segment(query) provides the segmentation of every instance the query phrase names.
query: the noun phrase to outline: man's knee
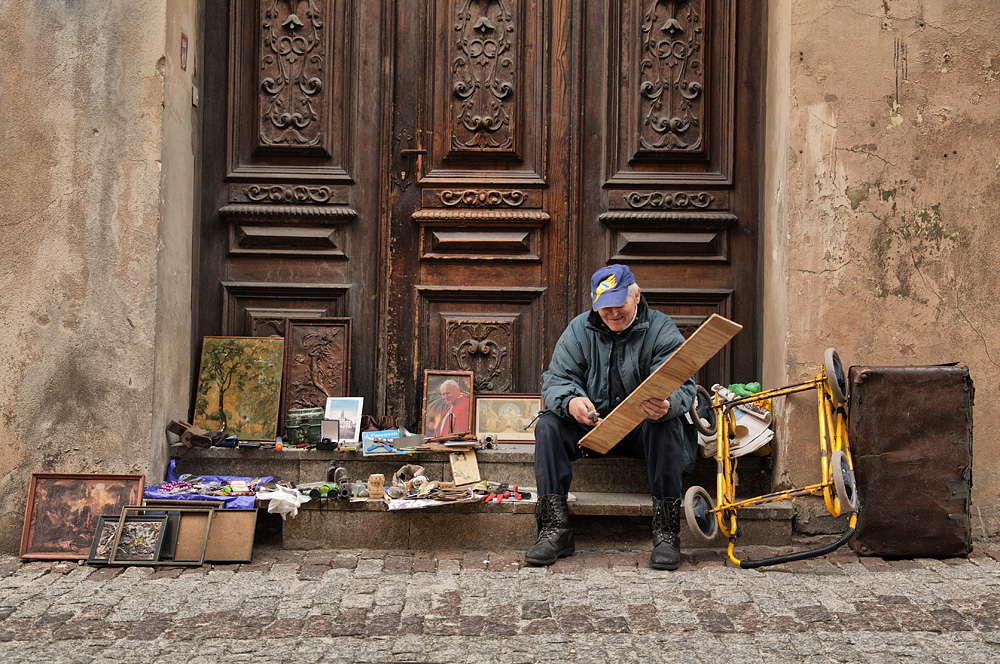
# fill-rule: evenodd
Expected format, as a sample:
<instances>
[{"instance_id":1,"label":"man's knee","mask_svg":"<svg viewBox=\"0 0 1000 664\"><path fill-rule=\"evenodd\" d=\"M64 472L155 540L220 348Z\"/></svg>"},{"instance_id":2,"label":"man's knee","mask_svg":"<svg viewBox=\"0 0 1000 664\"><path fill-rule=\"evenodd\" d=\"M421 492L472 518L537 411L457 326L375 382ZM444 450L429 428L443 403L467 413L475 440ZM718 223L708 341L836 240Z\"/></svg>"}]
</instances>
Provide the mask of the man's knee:
<instances>
[{"instance_id":1,"label":"man's knee","mask_svg":"<svg viewBox=\"0 0 1000 664\"><path fill-rule=\"evenodd\" d=\"M561 419L559 416L551 412L541 413L535 425L534 436L536 445L548 445L560 438L560 432L563 426Z\"/></svg>"}]
</instances>

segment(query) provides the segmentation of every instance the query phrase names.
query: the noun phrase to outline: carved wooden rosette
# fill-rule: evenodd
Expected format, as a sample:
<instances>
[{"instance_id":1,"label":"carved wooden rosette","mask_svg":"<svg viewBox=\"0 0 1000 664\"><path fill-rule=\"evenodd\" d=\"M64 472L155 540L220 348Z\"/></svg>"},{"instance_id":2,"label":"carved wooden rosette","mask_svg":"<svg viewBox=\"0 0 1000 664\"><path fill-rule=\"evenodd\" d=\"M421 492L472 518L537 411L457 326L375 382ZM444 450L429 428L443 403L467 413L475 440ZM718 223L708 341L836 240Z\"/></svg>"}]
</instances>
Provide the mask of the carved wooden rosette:
<instances>
[{"instance_id":1,"label":"carved wooden rosette","mask_svg":"<svg viewBox=\"0 0 1000 664\"><path fill-rule=\"evenodd\" d=\"M446 326L446 340L448 351L448 366L474 372L474 390L478 393L500 393L512 391L514 383L512 361L515 355L515 345L514 320L475 320L449 320Z\"/></svg>"},{"instance_id":2,"label":"carved wooden rosette","mask_svg":"<svg viewBox=\"0 0 1000 664\"><path fill-rule=\"evenodd\" d=\"M703 146L705 94L703 0L653 0L644 14L641 31L639 146L641 150L675 152L700 152Z\"/></svg>"}]
</instances>

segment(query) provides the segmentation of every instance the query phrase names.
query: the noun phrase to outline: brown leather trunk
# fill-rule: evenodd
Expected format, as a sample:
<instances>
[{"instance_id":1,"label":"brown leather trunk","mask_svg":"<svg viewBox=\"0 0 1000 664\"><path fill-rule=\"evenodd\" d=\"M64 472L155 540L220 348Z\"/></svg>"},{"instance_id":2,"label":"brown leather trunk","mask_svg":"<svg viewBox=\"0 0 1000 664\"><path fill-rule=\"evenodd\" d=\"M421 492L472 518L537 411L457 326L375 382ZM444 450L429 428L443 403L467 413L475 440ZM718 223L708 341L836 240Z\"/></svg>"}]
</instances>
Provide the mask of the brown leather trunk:
<instances>
[{"instance_id":1,"label":"brown leather trunk","mask_svg":"<svg viewBox=\"0 0 1000 664\"><path fill-rule=\"evenodd\" d=\"M849 432L861 509L852 548L859 554L887 557L946 557L965 556L972 550L970 508L972 463L973 385L966 366L908 366L894 367L854 366L849 369Z\"/></svg>"}]
</instances>

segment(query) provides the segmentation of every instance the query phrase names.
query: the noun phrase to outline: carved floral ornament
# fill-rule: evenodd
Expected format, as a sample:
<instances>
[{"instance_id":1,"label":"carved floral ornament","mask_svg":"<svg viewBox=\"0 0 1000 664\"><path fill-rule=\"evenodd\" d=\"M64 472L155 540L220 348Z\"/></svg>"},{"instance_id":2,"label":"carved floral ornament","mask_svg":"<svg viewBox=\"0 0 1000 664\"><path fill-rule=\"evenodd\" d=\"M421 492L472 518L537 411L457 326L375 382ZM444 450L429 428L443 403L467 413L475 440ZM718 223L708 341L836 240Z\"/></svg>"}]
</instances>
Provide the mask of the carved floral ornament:
<instances>
[{"instance_id":1,"label":"carved floral ornament","mask_svg":"<svg viewBox=\"0 0 1000 664\"><path fill-rule=\"evenodd\" d=\"M702 208L708 208L716 197L708 192L691 193L681 192L631 192L624 195L624 199L629 206L635 209L647 207L670 209L675 209L691 207Z\"/></svg>"},{"instance_id":2,"label":"carved floral ornament","mask_svg":"<svg viewBox=\"0 0 1000 664\"><path fill-rule=\"evenodd\" d=\"M321 144L323 137L318 109L322 108L323 75L326 58L321 11L316 0L261 0L261 23L262 35L260 61L261 116L259 137L262 145L314 146Z\"/></svg>"},{"instance_id":3,"label":"carved floral ornament","mask_svg":"<svg viewBox=\"0 0 1000 664\"><path fill-rule=\"evenodd\" d=\"M447 338L453 360L460 370L474 371L474 390L478 392L500 392L511 391L513 384L513 378L510 358L513 333L511 321L449 321L447 325Z\"/></svg>"},{"instance_id":4,"label":"carved floral ornament","mask_svg":"<svg viewBox=\"0 0 1000 664\"><path fill-rule=\"evenodd\" d=\"M640 99L639 140L641 149L692 152L702 150L703 130L701 123L704 104L704 75L703 53L704 31L702 21L704 0L650 0L641 27L641 49L639 94Z\"/></svg>"},{"instance_id":5,"label":"carved floral ornament","mask_svg":"<svg viewBox=\"0 0 1000 664\"><path fill-rule=\"evenodd\" d=\"M457 191L446 190L439 193L439 199L444 206L452 206L461 205L480 207L505 205L513 207L520 206L525 200L525 195L522 191L480 190L471 190Z\"/></svg>"},{"instance_id":6,"label":"carved floral ornament","mask_svg":"<svg viewBox=\"0 0 1000 664\"><path fill-rule=\"evenodd\" d=\"M251 185L243 189L243 193L250 201L259 202L282 203L325 203L330 202L332 195L332 188L325 186L296 185L292 186L274 185Z\"/></svg>"},{"instance_id":7,"label":"carved floral ornament","mask_svg":"<svg viewBox=\"0 0 1000 664\"><path fill-rule=\"evenodd\" d=\"M507 108L514 91L515 54L514 47L515 25L509 3L504 0L458 0L455 22L454 55L452 60L453 124L452 146L457 149L509 149L513 147L513 126Z\"/></svg>"}]
</instances>

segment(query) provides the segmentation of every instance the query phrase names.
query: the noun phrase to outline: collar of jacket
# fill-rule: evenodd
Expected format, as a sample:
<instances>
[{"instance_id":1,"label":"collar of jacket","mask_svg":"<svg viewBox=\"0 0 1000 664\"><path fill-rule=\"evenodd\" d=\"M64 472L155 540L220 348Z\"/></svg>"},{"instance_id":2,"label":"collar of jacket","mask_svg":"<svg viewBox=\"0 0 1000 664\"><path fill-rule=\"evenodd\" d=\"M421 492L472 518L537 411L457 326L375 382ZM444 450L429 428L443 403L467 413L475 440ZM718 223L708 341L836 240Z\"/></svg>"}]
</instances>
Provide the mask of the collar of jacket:
<instances>
[{"instance_id":1,"label":"collar of jacket","mask_svg":"<svg viewBox=\"0 0 1000 664\"><path fill-rule=\"evenodd\" d=\"M618 333L612 332L604 322L597 311L592 310L589 315L587 321L587 328L595 331L604 336L610 337L617 334L624 338L629 336L636 330L646 330L649 326L649 315L648 306L644 297L640 294L640 299L638 304L636 317L632 324L624 330Z\"/></svg>"}]
</instances>

